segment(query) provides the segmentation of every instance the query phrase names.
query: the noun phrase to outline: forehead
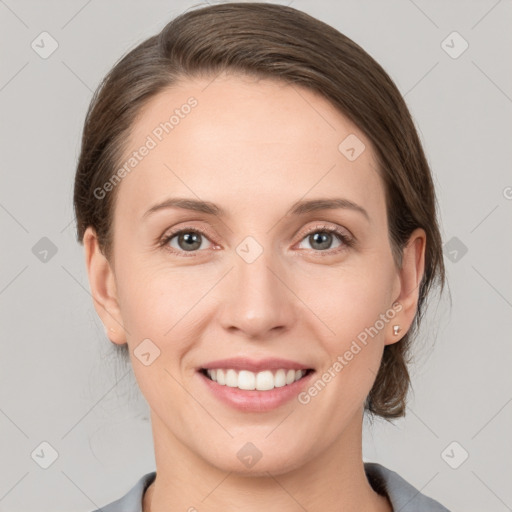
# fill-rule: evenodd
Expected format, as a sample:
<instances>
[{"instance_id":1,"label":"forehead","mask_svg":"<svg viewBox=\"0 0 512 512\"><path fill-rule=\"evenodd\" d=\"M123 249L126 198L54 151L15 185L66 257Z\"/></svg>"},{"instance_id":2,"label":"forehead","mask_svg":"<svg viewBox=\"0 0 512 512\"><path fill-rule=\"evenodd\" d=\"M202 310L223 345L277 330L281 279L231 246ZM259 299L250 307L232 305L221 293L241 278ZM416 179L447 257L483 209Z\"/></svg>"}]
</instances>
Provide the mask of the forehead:
<instances>
[{"instance_id":1,"label":"forehead","mask_svg":"<svg viewBox=\"0 0 512 512\"><path fill-rule=\"evenodd\" d=\"M370 210L382 210L385 201L383 188L370 142L359 129L326 99L313 91L274 80L264 80L238 76L222 76L215 78L183 81L153 97L141 111L133 125L123 163L133 160L118 192L118 206L141 215L154 203L173 195L193 197L220 203L226 208L251 209L281 205L283 209L302 198L347 196L352 201L367 204Z\"/></svg>"}]
</instances>

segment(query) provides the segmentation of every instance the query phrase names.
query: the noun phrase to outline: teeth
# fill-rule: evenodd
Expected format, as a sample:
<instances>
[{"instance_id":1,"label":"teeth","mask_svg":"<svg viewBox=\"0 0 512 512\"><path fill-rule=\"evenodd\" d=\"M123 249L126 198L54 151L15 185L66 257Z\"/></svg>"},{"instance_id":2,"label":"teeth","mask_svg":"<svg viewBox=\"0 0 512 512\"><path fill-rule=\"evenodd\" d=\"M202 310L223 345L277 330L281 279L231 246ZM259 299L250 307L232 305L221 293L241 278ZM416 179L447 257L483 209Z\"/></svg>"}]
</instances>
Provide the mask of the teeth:
<instances>
[{"instance_id":1,"label":"teeth","mask_svg":"<svg viewBox=\"0 0 512 512\"><path fill-rule=\"evenodd\" d=\"M246 390L257 390L261 391L270 390L276 387L281 387L289 385L303 377L307 370L280 369L274 372L267 370L256 373L245 370L237 371L233 369L207 369L208 376L219 384Z\"/></svg>"}]
</instances>

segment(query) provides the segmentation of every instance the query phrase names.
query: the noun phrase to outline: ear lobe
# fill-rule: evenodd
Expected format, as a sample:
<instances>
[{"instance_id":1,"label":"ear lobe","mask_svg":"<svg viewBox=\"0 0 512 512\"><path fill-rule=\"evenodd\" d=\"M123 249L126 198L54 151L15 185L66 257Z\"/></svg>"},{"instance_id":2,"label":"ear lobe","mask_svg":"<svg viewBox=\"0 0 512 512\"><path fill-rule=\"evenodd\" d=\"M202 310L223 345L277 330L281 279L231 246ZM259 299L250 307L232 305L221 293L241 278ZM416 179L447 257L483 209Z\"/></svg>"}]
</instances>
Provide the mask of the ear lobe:
<instances>
[{"instance_id":1,"label":"ear lobe","mask_svg":"<svg viewBox=\"0 0 512 512\"><path fill-rule=\"evenodd\" d=\"M117 291L113 272L107 259L101 252L95 230L89 225L84 234L83 242L85 253L85 257L90 287L95 309L102 322L105 327L105 331L112 342L121 345L127 342L120 309L117 298Z\"/></svg>"},{"instance_id":2,"label":"ear lobe","mask_svg":"<svg viewBox=\"0 0 512 512\"><path fill-rule=\"evenodd\" d=\"M416 314L419 296L420 285L423 279L425 262L426 234L422 228L418 228L413 231L403 251L402 264L399 274L400 287L399 296L395 299L394 303L399 303L401 308L399 313L390 324L389 339L385 344L391 344L397 342L404 336L411 326ZM395 325L399 325L399 332L396 336L393 331Z\"/></svg>"}]
</instances>

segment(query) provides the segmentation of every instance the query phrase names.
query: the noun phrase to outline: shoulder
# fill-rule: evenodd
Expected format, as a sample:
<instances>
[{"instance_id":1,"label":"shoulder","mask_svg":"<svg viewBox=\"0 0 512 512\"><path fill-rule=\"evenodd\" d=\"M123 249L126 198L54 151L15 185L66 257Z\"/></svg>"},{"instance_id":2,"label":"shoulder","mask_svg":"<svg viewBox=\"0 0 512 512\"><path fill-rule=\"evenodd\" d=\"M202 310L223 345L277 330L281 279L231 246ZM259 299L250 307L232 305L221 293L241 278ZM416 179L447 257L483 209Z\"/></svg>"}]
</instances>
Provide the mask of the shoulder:
<instances>
[{"instance_id":1,"label":"shoulder","mask_svg":"<svg viewBox=\"0 0 512 512\"><path fill-rule=\"evenodd\" d=\"M128 492L122 497L117 500L95 510L92 512L142 512L142 499L145 491L154 480L156 476L156 472L154 471L143 475Z\"/></svg>"},{"instance_id":2,"label":"shoulder","mask_svg":"<svg viewBox=\"0 0 512 512\"><path fill-rule=\"evenodd\" d=\"M397 473L377 463L365 462L364 466L367 477L374 490L381 494L387 494L394 510L402 512L450 512L448 509L438 502L422 493L404 479Z\"/></svg>"}]
</instances>

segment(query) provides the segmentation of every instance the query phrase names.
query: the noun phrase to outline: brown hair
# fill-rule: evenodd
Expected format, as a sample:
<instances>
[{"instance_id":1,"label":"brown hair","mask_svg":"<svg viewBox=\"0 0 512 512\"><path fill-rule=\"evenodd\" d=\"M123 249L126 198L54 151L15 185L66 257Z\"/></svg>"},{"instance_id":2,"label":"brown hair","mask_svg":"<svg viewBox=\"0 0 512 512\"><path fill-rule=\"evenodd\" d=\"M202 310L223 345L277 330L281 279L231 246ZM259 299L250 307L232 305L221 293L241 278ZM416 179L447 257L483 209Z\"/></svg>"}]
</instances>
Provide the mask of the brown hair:
<instances>
[{"instance_id":1,"label":"brown hair","mask_svg":"<svg viewBox=\"0 0 512 512\"><path fill-rule=\"evenodd\" d=\"M423 227L427 236L424 276L419 288L418 308L412 327L399 342L385 346L380 369L365 404L365 411L388 419L405 415L406 398L410 385L408 351L424 312L425 301L434 282L438 281L443 291L445 279L441 237L437 220L437 206L431 173L411 116L399 91L383 68L356 43L332 27L296 9L277 4L243 3L218 4L188 11L168 23L160 33L144 41L118 61L96 90L86 115L81 148L75 179L74 198L78 241L82 243L85 230L89 225L95 229L102 252L111 260L113 235L111 230L116 189L99 200L93 193L110 179L120 164L132 126L146 103L157 94L182 79L204 76L213 77L223 71L279 80L318 92L326 98L344 115L357 125L372 143L385 188L390 243L397 266L401 266L402 250L414 228Z\"/></svg>"}]
</instances>

